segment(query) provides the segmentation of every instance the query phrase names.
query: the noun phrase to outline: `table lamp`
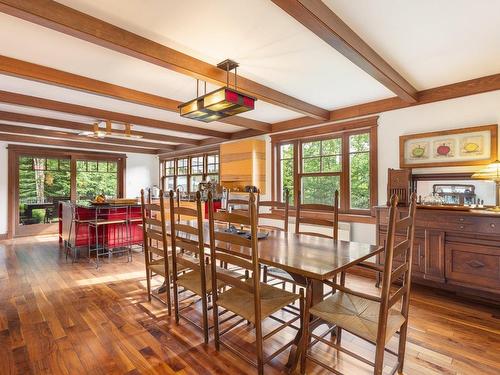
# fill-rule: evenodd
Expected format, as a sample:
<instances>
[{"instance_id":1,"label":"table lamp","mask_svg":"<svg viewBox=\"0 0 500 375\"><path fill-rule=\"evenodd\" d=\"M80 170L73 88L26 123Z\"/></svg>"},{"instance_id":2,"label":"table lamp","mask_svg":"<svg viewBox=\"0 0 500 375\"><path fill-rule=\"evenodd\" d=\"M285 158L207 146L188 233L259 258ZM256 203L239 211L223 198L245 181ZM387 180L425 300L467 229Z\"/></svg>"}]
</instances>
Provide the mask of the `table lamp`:
<instances>
[{"instance_id":1,"label":"table lamp","mask_svg":"<svg viewBox=\"0 0 500 375\"><path fill-rule=\"evenodd\" d=\"M487 209L496 212L500 212L500 208L499 204L500 200L500 161L496 159L496 161L490 164L484 168L476 172L472 175L472 179L486 180L495 182L496 186L496 194L495 207Z\"/></svg>"}]
</instances>

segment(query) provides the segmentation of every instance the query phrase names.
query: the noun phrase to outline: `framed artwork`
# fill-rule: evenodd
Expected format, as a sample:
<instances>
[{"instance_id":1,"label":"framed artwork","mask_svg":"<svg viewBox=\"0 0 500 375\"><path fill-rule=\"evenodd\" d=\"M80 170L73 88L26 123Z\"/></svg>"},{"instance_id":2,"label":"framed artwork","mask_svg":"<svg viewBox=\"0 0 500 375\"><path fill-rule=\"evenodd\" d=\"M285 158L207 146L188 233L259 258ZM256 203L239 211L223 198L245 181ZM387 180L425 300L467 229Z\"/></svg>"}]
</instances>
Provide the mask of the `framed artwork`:
<instances>
[{"instance_id":1,"label":"framed artwork","mask_svg":"<svg viewBox=\"0 0 500 375\"><path fill-rule=\"evenodd\" d=\"M400 136L400 168L418 168L452 166L463 166L487 164L496 160L498 143L497 138L497 131L498 125L489 125L457 129Z\"/></svg>"}]
</instances>

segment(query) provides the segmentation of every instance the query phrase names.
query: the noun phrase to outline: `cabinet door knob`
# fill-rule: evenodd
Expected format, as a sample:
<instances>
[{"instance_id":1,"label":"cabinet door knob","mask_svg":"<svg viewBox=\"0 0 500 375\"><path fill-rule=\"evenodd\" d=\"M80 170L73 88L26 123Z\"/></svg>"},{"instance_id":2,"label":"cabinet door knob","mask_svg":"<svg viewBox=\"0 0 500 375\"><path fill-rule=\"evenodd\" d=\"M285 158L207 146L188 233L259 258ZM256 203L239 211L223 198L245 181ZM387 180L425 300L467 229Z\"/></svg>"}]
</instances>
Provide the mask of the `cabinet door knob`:
<instances>
[{"instance_id":1,"label":"cabinet door knob","mask_svg":"<svg viewBox=\"0 0 500 375\"><path fill-rule=\"evenodd\" d=\"M491 223L490 226L491 228L495 228L496 227L495 223Z\"/></svg>"},{"instance_id":2,"label":"cabinet door knob","mask_svg":"<svg viewBox=\"0 0 500 375\"><path fill-rule=\"evenodd\" d=\"M464 225L460 225L459 227L460 229L464 229Z\"/></svg>"},{"instance_id":3,"label":"cabinet door knob","mask_svg":"<svg viewBox=\"0 0 500 375\"><path fill-rule=\"evenodd\" d=\"M464 218L462 217L460 217L459 220L460 222L464 222Z\"/></svg>"},{"instance_id":4,"label":"cabinet door knob","mask_svg":"<svg viewBox=\"0 0 500 375\"><path fill-rule=\"evenodd\" d=\"M482 268L486 265L482 262L477 260L474 260L466 262L470 267L475 268Z\"/></svg>"}]
</instances>

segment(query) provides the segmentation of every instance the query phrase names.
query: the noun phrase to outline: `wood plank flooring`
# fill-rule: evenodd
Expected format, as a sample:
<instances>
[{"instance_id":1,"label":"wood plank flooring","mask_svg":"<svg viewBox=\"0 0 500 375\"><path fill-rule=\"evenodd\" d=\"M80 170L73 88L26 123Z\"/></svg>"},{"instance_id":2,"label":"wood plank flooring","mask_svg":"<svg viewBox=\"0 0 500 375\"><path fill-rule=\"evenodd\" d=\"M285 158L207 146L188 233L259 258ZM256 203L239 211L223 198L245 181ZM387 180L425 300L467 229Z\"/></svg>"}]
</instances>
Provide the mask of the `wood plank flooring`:
<instances>
[{"instance_id":1,"label":"wood plank flooring","mask_svg":"<svg viewBox=\"0 0 500 375\"><path fill-rule=\"evenodd\" d=\"M225 350L216 353L212 343L205 347L200 332L184 321L178 326L157 301L148 303L146 298L142 254L136 254L132 263L126 263L125 258L117 258L98 269L84 260L74 264L66 261L55 237L37 237L0 242L0 374L239 374L254 374L255 369ZM451 295L416 286L413 290L405 374L500 374L500 310L496 308L462 300ZM326 356L340 369L354 375L370 373L369 369L324 347L318 346L313 349L318 355ZM373 348L346 333L343 340L355 350L366 355L373 355ZM266 375L283 373L288 351L274 359L266 368ZM351 276L347 282L368 292L376 292L372 280ZM324 370L308 364L308 374L324 374ZM249 327L243 327L240 332L251 343L252 335Z\"/></svg>"}]
</instances>

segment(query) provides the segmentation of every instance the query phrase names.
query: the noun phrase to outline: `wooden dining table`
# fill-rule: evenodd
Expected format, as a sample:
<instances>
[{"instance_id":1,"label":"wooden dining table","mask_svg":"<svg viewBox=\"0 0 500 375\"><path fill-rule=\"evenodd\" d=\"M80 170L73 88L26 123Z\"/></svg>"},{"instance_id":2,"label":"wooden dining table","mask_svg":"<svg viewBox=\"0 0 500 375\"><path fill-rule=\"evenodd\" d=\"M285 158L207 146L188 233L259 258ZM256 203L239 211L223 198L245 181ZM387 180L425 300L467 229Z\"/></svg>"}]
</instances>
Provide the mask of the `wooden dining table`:
<instances>
[{"instance_id":1,"label":"wooden dining table","mask_svg":"<svg viewBox=\"0 0 500 375\"><path fill-rule=\"evenodd\" d=\"M268 232L268 236L258 241L259 262L264 265L279 268L288 272L297 283L308 287L308 291L311 295L312 305L322 301L324 294L323 281L333 279L337 274L381 253L385 249L381 246L357 242L332 239L303 234L288 233L278 230L271 230L267 229L259 229L260 232ZM224 249L234 255L249 259L251 258L251 248L235 245L228 245L224 243ZM298 343L302 334L298 331L287 365L288 367L295 368L300 356ZM208 222L204 224L204 242L209 246L209 233ZM224 230L228 226L216 226L215 230ZM171 233L169 227L167 233Z\"/></svg>"}]
</instances>

